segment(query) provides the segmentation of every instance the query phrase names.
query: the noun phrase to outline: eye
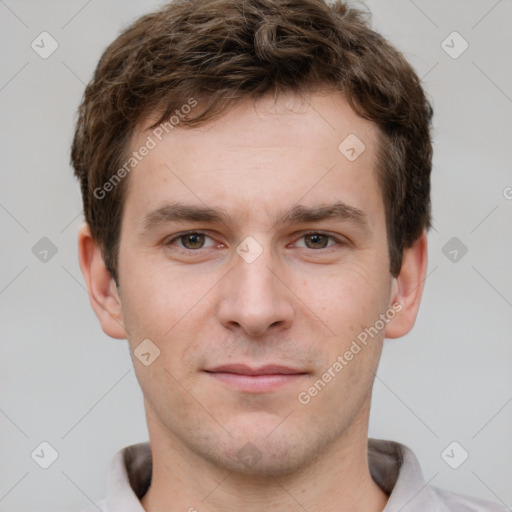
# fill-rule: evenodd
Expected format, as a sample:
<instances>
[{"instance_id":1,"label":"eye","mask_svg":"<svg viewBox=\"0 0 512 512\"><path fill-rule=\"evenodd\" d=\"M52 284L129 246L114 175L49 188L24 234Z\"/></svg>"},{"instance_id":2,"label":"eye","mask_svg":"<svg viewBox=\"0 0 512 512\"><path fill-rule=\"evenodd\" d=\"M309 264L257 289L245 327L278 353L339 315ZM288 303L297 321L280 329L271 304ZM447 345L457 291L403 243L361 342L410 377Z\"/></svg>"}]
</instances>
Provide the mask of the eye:
<instances>
[{"instance_id":1,"label":"eye","mask_svg":"<svg viewBox=\"0 0 512 512\"><path fill-rule=\"evenodd\" d=\"M165 245L176 245L180 248L193 251L201 249L215 245L215 243L210 237L203 233L199 232L187 232L179 235L169 240ZM210 242L208 245L208 239Z\"/></svg>"},{"instance_id":2,"label":"eye","mask_svg":"<svg viewBox=\"0 0 512 512\"><path fill-rule=\"evenodd\" d=\"M304 246L298 245L301 247L305 247L309 249L324 249L333 245L341 243L332 236L319 232L312 232L306 234L302 236L299 240L304 240Z\"/></svg>"}]
</instances>

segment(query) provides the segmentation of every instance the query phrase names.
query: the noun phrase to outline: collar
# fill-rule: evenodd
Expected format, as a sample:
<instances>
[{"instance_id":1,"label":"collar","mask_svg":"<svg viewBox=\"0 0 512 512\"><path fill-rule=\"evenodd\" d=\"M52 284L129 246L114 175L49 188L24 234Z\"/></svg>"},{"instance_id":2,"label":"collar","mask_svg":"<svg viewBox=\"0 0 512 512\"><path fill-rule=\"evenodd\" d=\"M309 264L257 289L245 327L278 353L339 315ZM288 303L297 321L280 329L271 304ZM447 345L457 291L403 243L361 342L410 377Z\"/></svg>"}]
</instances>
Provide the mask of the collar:
<instances>
[{"instance_id":1,"label":"collar","mask_svg":"<svg viewBox=\"0 0 512 512\"><path fill-rule=\"evenodd\" d=\"M425 482L417 459L412 451L404 445L392 441L368 439L368 457L371 476L389 497L387 504L382 512L398 512L406 507L406 512L444 512L450 510L455 511L506 510L483 501L465 497L439 490ZM152 467L151 445L147 442L129 446L119 451L112 460L109 477L107 497L101 504L103 512L145 512L139 500L147 491L151 483Z\"/></svg>"}]
</instances>

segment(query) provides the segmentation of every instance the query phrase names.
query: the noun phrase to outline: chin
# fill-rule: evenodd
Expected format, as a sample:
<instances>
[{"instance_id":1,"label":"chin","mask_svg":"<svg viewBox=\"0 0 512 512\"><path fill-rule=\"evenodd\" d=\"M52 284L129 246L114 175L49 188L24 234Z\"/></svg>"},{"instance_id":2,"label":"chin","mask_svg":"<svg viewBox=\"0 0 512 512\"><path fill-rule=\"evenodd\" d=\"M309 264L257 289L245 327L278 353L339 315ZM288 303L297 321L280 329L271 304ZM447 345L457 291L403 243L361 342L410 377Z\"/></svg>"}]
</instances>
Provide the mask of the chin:
<instances>
[{"instance_id":1,"label":"chin","mask_svg":"<svg viewBox=\"0 0 512 512\"><path fill-rule=\"evenodd\" d=\"M233 436L221 443L218 442L211 446L206 457L217 466L234 473L245 475L267 477L279 477L295 472L311 462L318 454L318 447L305 444L308 440L300 436L295 437L289 433L281 432L281 436L277 432L267 435L272 430L259 429L252 433L247 432L242 436Z\"/></svg>"}]
</instances>

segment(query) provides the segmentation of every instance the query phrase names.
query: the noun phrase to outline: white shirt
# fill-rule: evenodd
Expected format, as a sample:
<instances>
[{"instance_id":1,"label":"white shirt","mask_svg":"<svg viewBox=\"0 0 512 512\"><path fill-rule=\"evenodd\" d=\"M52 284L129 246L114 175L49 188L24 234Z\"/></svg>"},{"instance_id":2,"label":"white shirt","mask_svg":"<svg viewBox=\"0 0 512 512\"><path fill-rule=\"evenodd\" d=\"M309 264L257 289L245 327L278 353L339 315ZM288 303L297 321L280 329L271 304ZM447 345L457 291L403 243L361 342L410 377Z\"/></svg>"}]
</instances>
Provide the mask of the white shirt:
<instances>
[{"instance_id":1,"label":"white shirt","mask_svg":"<svg viewBox=\"0 0 512 512\"><path fill-rule=\"evenodd\" d=\"M373 479L390 498L382 512L493 512L509 512L508 508L490 502L445 491L425 483L418 461L412 451L404 445L391 441L369 439L369 449L368 454L370 471ZM150 444L146 442L129 446L119 451L112 460L108 481L107 497L87 512L145 512L139 500L147 491L151 482L152 462Z\"/></svg>"}]
</instances>

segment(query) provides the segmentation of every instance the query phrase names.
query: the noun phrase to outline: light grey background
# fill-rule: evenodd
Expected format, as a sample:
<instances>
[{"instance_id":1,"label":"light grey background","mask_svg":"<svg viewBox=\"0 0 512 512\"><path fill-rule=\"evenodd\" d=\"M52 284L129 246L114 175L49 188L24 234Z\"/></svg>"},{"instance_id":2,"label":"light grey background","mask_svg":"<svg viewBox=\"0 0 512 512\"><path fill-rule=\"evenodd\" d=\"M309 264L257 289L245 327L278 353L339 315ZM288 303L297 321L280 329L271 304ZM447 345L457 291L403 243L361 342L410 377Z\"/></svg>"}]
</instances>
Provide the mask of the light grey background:
<instances>
[{"instance_id":1,"label":"light grey background","mask_svg":"<svg viewBox=\"0 0 512 512\"><path fill-rule=\"evenodd\" d=\"M0 511L20 512L80 510L104 497L108 465L115 452L128 444L148 440L141 395L133 372L126 341L114 341L103 334L90 307L77 261L76 232L82 221L79 188L68 162L76 108L102 51L127 23L161 3L154 1L89 0L58 1L0 0L1 68L0 72L1 154L2 185L0 191L1 246L0 297L2 336L0 355ZM401 441L416 451L428 482L452 490L512 505L512 342L512 233L512 155L511 0L451 1L395 0L369 3L375 27L402 50L422 78L435 110L434 134L433 205L435 228L429 235L429 270L423 302L414 331L401 340L387 340L375 387L370 436ZM470 453L468 460L457 469L450 468L439 454L454 440ZM47 470L41 469L30 456L43 440L49 442L60 455ZM48 59L41 58L30 46L46 30L60 45ZM456 30L470 46L455 60L442 48L443 41ZM42 237L50 238L58 252L44 263L31 250ZM454 263L441 250L455 236L469 249ZM462 49L463 40L452 34L444 44L452 53Z\"/></svg>"}]
</instances>

